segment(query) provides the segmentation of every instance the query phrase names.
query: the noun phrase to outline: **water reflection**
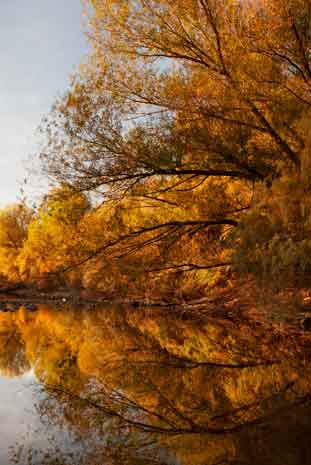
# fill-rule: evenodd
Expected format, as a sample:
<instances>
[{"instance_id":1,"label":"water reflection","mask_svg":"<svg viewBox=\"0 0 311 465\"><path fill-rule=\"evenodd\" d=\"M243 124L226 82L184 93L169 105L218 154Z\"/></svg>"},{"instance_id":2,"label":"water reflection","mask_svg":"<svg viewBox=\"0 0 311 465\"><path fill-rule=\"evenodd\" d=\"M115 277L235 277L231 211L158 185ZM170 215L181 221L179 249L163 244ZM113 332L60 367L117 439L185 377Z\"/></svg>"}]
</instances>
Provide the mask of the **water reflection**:
<instances>
[{"instance_id":1,"label":"water reflection","mask_svg":"<svg viewBox=\"0 0 311 465\"><path fill-rule=\"evenodd\" d=\"M43 464L69 463L94 464L183 464L203 465L246 464L297 465L311 463L311 448L309 441L311 431L310 402L311 369L308 359L294 342L266 334L258 328L233 328L225 322L180 320L161 309L137 309L108 306L101 308L53 308L41 305L36 312L30 313L21 307L17 313L0 313L0 376L14 378L33 373L36 380L36 412L42 426L53 433L48 454L44 455L46 437L32 446L29 442L27 459L18 455L18 447L14 449L16 463ZM16 437L19 446L26 446L20 438Z\"/></svg>"}]
</instances>

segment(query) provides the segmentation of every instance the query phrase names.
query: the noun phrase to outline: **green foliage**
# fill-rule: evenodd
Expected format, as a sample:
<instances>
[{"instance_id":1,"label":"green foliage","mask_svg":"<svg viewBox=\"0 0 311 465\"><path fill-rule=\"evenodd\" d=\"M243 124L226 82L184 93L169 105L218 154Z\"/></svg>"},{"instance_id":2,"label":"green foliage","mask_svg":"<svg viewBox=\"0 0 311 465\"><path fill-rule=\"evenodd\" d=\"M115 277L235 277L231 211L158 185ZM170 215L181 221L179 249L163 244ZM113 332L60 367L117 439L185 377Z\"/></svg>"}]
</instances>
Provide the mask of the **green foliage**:
<instances>
[{"instance_id":1,"label":"green foliage","mask_svg":"<svg viewBox=\"0 0 311 465\"><path fill-rule=\"evenodd\" d=\"M311 204L311 191L308 185L293 176L288 176L275 181L271 188L261 187L258 203L245 217L238 230L231 239L235 241L235 247L233 251L233 260L236 270L243 273L250 273L262 280L285 286L296 285L308 285L311 281L311 224L310 220Z\"/></svg>"}]
</instances>

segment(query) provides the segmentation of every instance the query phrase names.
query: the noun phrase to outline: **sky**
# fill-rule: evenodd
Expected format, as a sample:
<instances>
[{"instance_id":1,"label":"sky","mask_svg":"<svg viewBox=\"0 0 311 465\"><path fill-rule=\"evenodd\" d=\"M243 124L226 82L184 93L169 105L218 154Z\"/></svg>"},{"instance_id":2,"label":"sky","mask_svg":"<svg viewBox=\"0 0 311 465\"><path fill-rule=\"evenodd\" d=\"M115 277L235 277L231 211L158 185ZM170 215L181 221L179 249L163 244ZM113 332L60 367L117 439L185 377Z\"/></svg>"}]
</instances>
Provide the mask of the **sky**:
<instances>
[{"instance_id":1,"label":"sky","mask_svg":"<svg viewBox=\"0 0 311 465\"><path fill-rule=\"evenodd\" d=\"M70 77L86 54L87 47L82 26L82 9L80 0L2 0L0 20L0 207L13 202L19 197L22 182L30 168L29 158L35 151L39 141L37 129L43 116L48 113L56 97L64 92L68 86Z\"/></svg>"}]
</instances>

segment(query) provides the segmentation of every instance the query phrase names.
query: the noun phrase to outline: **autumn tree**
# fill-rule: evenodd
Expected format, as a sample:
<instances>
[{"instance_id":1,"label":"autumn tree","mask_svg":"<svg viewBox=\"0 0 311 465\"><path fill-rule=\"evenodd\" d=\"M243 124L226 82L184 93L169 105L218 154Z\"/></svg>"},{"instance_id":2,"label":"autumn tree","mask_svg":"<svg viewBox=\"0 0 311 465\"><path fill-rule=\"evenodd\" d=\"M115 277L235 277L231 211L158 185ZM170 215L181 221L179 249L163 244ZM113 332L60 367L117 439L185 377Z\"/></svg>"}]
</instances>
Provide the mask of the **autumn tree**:
<instances>
[{"instance_id":1,"label":"autumn tree","mask_svg":"<svg viewBox=\"0 0 311 465\"><path fill-rule=\"evenodd\" d=\"M45 126L47 143L40 154L44 171L55 180L69 183L75 190L99 193L105 199L136 198L149 199L156 206L171 205L170 211L165 220L157 214L116 238L119 244L132 242L134 249L157 242L163 243L187 241L199 234L213 237L222 247L222 251L209 247L203 257L189 254L172 260L169 265L178 269L227 265L222 252L229 244L237 251L234 261L243 260L250 252L240 239L241 226L256 237L256 229L270 196L269 189L276 182L289 186L293 181L302 185L302 192L309 191L310 167L310 137L308 129L310 97L310 5L306 0L243 2L223 0L171 0L152 1L94 0L86 3L91 12L88 32L94 49L89 62L74 81L70 90L56 105ZM184 215L176 214L175 204L182 209L185 192L191 192L194 205L202 205L197 211L184 209ZM309 208L299 196L290 196L290 188L286 187L285 203L296 204L306 212ZM296 240L298 235L283 220L283 236ZM273 230L261 247L266 250L277 232ZM101 254L116 244L112 240L97 250ZM301 218L293 216L295 222L301 224ZM278 208L272 207L272 217ZM306 223L302 230L309 232ZM290 259L284 268L292 265ZM300 234L299 241L306 239Z\"/></svg>"},{"instance_id":2,"label":"autumn tree","mask_svg":"<svg viewBox=\"0 0 311 465\"><path fill-rule=\"evenodd\" d=\"M28 235L28 226L32 219L33 213L30 209L23 204L16 204L3 209L0 213L0 257L1 267L0 271L4 279L11 281L18 281L21 277L18 269L17 258L23 247Z\"/></svg>"},{"instance_id":3,"label":"autumn tree","mask_svg":"<svg viewBox=\"0 0 311 465\"><path fill-rule=\"evenodd\" d=\"M64 283L64 277L57 273L60 267L66 267L72 262L73 257L78 258L80 251L83 252L83 235L80 229L80 222L84 215L89 210L89 202L86 195L73 192L68 186L64 185L59 188L53 190L45 196L36 214L28 227L28 237L18 257L17 262L20 272L24 280L37 282L41 280L43 285ZM67 276L67 280L79 280L78 271L77 275Z\"/></svg>"}]
</instances>

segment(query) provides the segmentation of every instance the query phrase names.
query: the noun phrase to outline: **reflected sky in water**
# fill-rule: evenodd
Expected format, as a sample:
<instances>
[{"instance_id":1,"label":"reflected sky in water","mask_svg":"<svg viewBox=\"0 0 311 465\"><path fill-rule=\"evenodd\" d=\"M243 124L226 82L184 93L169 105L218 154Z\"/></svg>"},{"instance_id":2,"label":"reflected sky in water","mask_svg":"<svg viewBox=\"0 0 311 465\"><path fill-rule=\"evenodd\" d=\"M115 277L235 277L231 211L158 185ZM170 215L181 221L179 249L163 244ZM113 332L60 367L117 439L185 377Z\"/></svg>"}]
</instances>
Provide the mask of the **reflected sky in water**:
<instances>
[{"instance_id":1,"label":"reflected sky in water","mask_svg":"<svg viewBox=\"0 0 311 465\"><path fill-rule=\"evenodd\" d=\"M74 440L66 430L42 421L41 416L36 407L42 400L45 396L37 379L33 369L21 376L11 378L0 375L0 465L8 465L15 463L22 465L30 464L33 465L42 465L46 462L43 460L57 459L58 455L67 455L73 450L79 450ZM58 450L62 451L60 453L56 452Z\"/></svg>"},{"instance_id":2,"label":"reflected sky in water","mask_svg":"<svg viewBox=\"0 0 311 465\"><path fill-rule=\"evenodd\" d=\"M0 377L0 397L1 401L0 406L0 463L3 465L10 463L8 453L11 447L15 445L18 438L24 438L24 444L29 446L39 440L37 430L40 429L41 422L37 412L34 410L34 404L38 391L34 388L35 377L32 369L21 377L16 378Z\"/></svg>"}]
</instances>

